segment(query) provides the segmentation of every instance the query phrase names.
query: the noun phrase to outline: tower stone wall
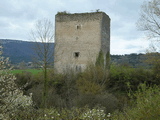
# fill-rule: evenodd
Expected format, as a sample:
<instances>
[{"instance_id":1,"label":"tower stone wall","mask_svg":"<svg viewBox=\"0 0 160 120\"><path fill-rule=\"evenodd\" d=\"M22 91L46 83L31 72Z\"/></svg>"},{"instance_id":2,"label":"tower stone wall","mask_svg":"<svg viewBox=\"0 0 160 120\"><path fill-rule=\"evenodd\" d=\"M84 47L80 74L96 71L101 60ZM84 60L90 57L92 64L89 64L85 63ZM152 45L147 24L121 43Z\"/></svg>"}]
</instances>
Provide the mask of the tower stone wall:
<instances>
[{"instance_id":1,"label":"tower stone wall","mask_svg":"<svg viewBox=\"0 0 160 120\"><path fill-rule=\"evenodd\" d=\"M108 15L107 15L103 12L97 12L93 13L88 13L68 14L57 14L55 18L55 38L54 59L54 68L58 73L62 73L66 72L70 70L79 71L84 71L88 64L92 63L95 64L100 51L102 51L104 55L104 59L106 59L105 56L110 53L110 19Z\"/></svg>"}]
</instances>

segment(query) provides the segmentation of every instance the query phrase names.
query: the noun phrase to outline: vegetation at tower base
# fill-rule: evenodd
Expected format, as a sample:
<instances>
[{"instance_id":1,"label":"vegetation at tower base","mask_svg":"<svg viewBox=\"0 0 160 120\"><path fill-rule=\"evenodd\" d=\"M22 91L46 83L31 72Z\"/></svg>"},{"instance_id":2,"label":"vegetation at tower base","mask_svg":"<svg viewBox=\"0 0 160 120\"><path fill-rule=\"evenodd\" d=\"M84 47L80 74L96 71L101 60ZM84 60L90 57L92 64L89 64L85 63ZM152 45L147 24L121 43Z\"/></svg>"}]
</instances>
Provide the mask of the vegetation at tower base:
<instances>
[{"instance_id":1,"label":"vegetation at tower base","mask_svg":"<svg viewBox=\"0 0 160 120\"><path fill-rule=\"evenodd\" d=\"M102 49L99 53L96 61L96 65L99 66L104 66L104 55L102 51Z\"/></svg>"},{"instance_id":2,"label":"vegetation at tower base","mask_svg":"<svg viewBox=\"0 0 160 120\"><path fill-rule=\"evenodd\" d=\"M110 58L110 54L111 53L107 52L106 57L106 68L110 68L110 60L111 62Z\"/></svg>"},{"instance_id":3,"label":"vegetation at tower base","mask_svg":"<svg viewBox=\"0 0 160 120\"><path fill-rule=\"evenodd\" d=\"M43 85L43 73L36 74L32 74L24 73L18 76L16 82L20 87L28 83L25 89L23 89L25 94L33 93L33 100L37 109L35 111L34 118L40 119L52 119L54 116L54 119L83 119L87 119L91 116L91 119L95 119L99 118L108 119L107 115L110 116L111 114L111 119L120 119L124 120L125 117L132 119L138 118L137 114L133 114L138 112L138 115L145 118L146 114L148 115L154 114L155 116L159 114L159 102L155 101L159 99L159 79L155 75L154 70L151 69L149 70L138 68L132 68L127 66L123 66L112 64L110 68L110 72L108 75L108 70L104 71L104 67L96 66L92 65L83 72L76 75L72 73L64 74L55 74L53 70L49 70L48 75L49 80L48 89L48 95L51 96L47 98L47 104L45 109L40 106L41 102L41 92ZM148 109L151 114L144 113L145 109ZM26 116L33 117L31 113ZM153 95L153 99L149 97ZM21 84L19 83L24 82ZM157 84L157 86L154 85Z\"/></svg>"},{"instance_id":4,"label":"vegetation at tower base","mask_svg":"<svg viewBox=\"0 0 160 120\"><path fill-rule=\"evenodd\" d=\"M125 118L132 119L139 119L140 117L145 118L146 115L149 118L158 118L159 110L159 84L160 86L159 79L157 76L159 74L152 69L148 70L140 68L133 68L126 66L111 64L109 74L106 68L106 72L102 67L92 65L83 72L76 75L72 73L64 74L55 74L53 70L50 69L47 75L49 80L48 89L48 95L51 96L47 98L46 103L47 104L45 109L39 105L43 102L41 98L42 94L41 93L43 86L43 73L34 74L26 73L21 73L16 75L15 85L22 88L24 94L28 96L31 92L33 95L32 97L34 105L33 107L29 107L23 112L22 108L19 108L15 116L10 116L14 119L43 119L80 119L108 119L107 115L112 117L110 119L120 119L124 120ZM23 97L19 97L20 101ZM154 85L157 84L157 86Z\"/></svg>"},{"instance_id":5,"label":"vegetation at tower base","mask_svg":"<svg viewBox=\"0 0 160 120\"><path fill-rule=\"evenodd\" d=\"M101 50L98 55L95 65L98 66L104 67L105 68L109 68L110 64L110 55L108 51L106 55L103 55L105 54L101 51L103 50Z\"/></svg>"}]
</instances>

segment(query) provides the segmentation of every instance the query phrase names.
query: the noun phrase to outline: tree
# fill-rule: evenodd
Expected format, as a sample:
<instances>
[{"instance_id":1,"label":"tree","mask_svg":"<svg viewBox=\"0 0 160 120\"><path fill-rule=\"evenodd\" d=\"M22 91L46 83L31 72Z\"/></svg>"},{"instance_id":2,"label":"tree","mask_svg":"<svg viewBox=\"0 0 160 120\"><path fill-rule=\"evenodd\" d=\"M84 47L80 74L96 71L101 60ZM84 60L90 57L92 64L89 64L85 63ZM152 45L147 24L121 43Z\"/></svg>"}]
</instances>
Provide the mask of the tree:
<instances>
[{"instance_id":1,"label":"tree","mask_svg":"<svg viewBox=\"0 0 160 120\"><path fill-rule=\"evenodd\" d=\"M50 66L52 62L51 60L53 59L53 44L54 34L53 25L51 21L47 19L42 19L44 20L38 20L35 25L35 27L31 32L31 39L35 41L36 41L36 43L34 47L35 55L36 56L35 59L37 64L42 67L44 74L44 84L43 97L42 101L43 99L42 105L43 103L43 107L46 107L47 91L48 81L47 74L47 70Z\"/></svg>"},{"instance_id":2,"label":"tree","mask_svg":"<svg viewBox=\"0 0 160 120\"><path fill-rule=\"evenodd\" d=\"M30 110L26 108L28 108L32 107L33 102L32 101L32 97L27 96L23 95L23 91L19 89L15 83L16 78L10 71L11 67L9 63L9 59L2 56L2 48L0 45L0 119L9 119L13 118L18 111L23 109L24 110Z\"/></svg>"},{"instance_id":3,"label":"tree","mask_svg":"<svg viewBox=\"0 0 160 120\"><path fill-rule=\"evenodd\" d=\"M147 36L148 38L149 36L150 41L153 41L151 42L155 41L158 42L156 41L160 42L160 1L158 0L152 0L148 2L145 1L141 7L141 12L139 20L137 22L137 26L139 29L140 30L145 31L145 32Z\"/></svg>"},{"instance_id":4,"label":"tree","mask_svg":"<svg viewBox=\"0 0 160 120\"><path fill-rule=\"evenodd\" d=\"M152 0L148 2L144 2L142 6L141 7L141 14L139 20L137 22L137 26L139 29L140 30L144 31L149 39L149 40L151 43L149 49L147 51L148 54L147 55L148 60L146 60L153 64L152 65L157 67L158 66L159 68L159 65L157 61L160 61L160 58L157 52L159 52L160 48L159 46L160 42L160 0Z\"/></svg>"}]
</instances>

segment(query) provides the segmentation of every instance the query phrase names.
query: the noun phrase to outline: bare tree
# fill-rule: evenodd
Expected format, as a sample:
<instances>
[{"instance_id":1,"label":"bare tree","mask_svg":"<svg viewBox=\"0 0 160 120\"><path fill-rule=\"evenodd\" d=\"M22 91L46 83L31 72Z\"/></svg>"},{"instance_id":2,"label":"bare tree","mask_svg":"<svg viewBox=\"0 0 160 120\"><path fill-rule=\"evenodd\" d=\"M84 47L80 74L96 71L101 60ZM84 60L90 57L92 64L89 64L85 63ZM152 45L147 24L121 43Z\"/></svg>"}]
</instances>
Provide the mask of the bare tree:
<instances>
[{"instance_id":1,"label":"bare tree","mask_svg":"<svg viewBox=\"0 0 160 120\"><path fill-rule=\"evenodd\" d=\"M147 58L146 62L153 65L153 68L154 72L157 71L159 71L160 61L160 54L158 53L160 50L160 18L160 0L151 0L147 2L145 1L141 7L141 12L139 20L137 22L137 27L141 30L145 32L150 42L150 45L147 51L146 58ZM159 72L158 74L156 73L159 77Z\"/></svg>"},{"instance_id":2,"label":"bare tree","mask_svg":"<svg viewBox=\"0 0 160 120\"><path fill-rule=\"evenodd\" d=\"M46 107L47 92L48 82L47 74L47 70L50 66L52 61L51 61L53 58L53 44L54 34L54 30L53 25L51 21L47 19L42 19L44 20L40 20L36 22L35 27L31 32L31 39L37 42L34 43L36 43L34 47L35 54L35 58L36 64L37 64L42 67L44 75L44 85L43 96L43 100L42 98L43 102L42 103L43 107Z\"/></svg>"},{"instance_id":3,"label":"bare tree","mask_svg":"<svg viewBox=\"0 0 160 120\"><path fill-rule=\"evenodd\" d=\"M152 0L148 2L145 1L141 7L141 12L139 20L137 22L137 26L139 30L145 31L146 34L150 41L154 41L152 42L156 41L160 42L160 0Z\"/></svg>"}]
</instances>

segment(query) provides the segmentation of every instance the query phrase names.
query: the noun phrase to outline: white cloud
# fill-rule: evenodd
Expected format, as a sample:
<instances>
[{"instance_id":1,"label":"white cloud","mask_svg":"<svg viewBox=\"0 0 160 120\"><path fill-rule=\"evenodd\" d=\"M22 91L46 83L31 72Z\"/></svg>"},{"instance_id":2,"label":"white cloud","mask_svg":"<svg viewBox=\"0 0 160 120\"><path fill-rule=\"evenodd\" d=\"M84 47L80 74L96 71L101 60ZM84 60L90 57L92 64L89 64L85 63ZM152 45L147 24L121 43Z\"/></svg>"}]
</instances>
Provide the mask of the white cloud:
<instances>
[{"instance_id":1,"label":"white cloud","mask_svg":"<svg viewBox=\"0 0 160 120\"><path fill-rule=\"evenodd\" d=\"M111 39L111 54L125 54L136 53L145 52L145 51L148 46L148 44L149 42L142 36L136 39L128 40L123 40L125 39L118 37L120 36L112 36Z\"/></svg>"}]
</instances>

